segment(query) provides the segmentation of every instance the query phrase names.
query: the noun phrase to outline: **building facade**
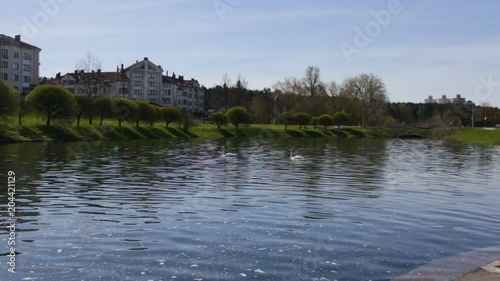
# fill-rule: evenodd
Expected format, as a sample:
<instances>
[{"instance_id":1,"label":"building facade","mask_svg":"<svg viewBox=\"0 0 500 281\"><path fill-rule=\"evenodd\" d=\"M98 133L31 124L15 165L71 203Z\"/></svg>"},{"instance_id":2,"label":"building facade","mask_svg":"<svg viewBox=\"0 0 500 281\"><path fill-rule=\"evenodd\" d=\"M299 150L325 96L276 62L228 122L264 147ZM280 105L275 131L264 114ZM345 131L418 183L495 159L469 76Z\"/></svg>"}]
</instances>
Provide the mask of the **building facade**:
<instances>
[{"instance_id":1,"label":"building facade","mask_svg":"<svg viewBox=\"0 0 500 281\"><path fill-rule=\"evenodd\" d=\"M425 99L425 103L429 103L448 104L464 104L466 103L466 99L464 98L459 94L454 98L447 98L447 96L446 95L442 95L442 97L438 99L434 99L433 96L429 96L428 99Z\"/></svg>"},{"instance_id":2,"label":"building facade","mask_svg":"<svg viewBox=\"0 0 500 281\"><path fill-rule=\"evenodd\" d=\"M0 78L6 81L24 96L39 84L39 76L40 58L39 54L41 49L37 47L21 41L21 35L17 35L13 38L2 34L0 34Z\"/></svg>"},{"instance_id":3,"label":"building facade","mask_svg":"<svg viewBox=\"0 0 500 281\"><path fill-rule=\"evenodd\" d=\"M136 100L142 100L154 105L165 106L174 106L191 113L199 114L203 113L204 93L198 81L192 78L186 81L183 76L176 76L174 72L171 76L163 75L164 71L161 66L153 63L147 57L142 60L137 62L125 68L122 66L117 68L116 72L103 72L99 70L89 73L79 70L63 75L58 73L52 82L65 88L77 95L85 95L92 97L125 98Z\"/></svg>"}]
</instances>

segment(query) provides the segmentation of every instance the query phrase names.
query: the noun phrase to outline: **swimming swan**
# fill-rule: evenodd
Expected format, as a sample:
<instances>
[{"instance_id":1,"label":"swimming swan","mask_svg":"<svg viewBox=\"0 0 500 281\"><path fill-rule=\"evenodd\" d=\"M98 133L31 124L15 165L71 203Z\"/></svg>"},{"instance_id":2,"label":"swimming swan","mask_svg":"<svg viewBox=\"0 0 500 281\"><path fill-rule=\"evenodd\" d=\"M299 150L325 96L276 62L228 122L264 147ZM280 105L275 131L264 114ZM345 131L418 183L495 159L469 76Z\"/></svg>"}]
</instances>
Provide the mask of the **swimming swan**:
<instances>
[{"instance_id":1,"label":"swimming swan","mask_svg":"<svg viewBox=\"0 0 500 281\"><path fill-rule=\"evenodd\" d=\"M299 161L304 159L305 158L299 155L293 156L293 150L291 150L290 153L290 160L293 161Z\"/></svg>"},{"instance_id":2,"label":"swimming swan","mask_svg":"<svg viewBox=\"0 0 500 281\"><path fill-rule=\"evenodd\" d=\"M235 153L225 153L225 149L223 149L222 152L221 158L224 160L228 158L233 158L237 156Z\"/></svg>"}]
</instances>

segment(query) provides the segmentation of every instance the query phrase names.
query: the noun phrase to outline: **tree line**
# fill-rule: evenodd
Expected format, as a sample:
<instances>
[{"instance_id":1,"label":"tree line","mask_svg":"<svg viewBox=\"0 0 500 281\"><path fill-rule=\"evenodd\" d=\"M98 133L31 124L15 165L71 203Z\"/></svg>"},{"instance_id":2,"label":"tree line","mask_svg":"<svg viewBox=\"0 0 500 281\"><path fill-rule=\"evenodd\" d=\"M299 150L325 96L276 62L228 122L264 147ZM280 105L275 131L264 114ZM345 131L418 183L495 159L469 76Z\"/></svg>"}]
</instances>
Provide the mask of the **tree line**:
<instances>
[{"instance_id":1,"label":"tree line","mask_svg":"<svg viewBox=\"0 0 500 281\"><path fill-rule=\"evenodd\" d=\"M47 84L38 86L28 94L24 100L20 100L19 95L16 90L4 81L0 79L0 100L4 101L0 108L0 117L17 116L19 125L21 125L25 116L30 114L44 118L47 126L51 126L53 120L59 120L72 121L76 119L77 126L80 126L82 118L87 118L89 124L93 124L94 119L98 118L99 126L102 126L104 120L113 118L117 120L118 125L122 126L123 121L132 122L136 127L140 127L141 123L145 123L152 127L155 122L164 122L167 129L171 123L178 122L180 127L185 118L185 113L178 108L174 107L162 107L150 104L143 101L120 98L116 98L112 99L103 97L93 98L86 96L77 96L62 87Z\"/></svg>"},{"instance_id":2,"label":"tree line","mask_svg":"<svg viewBox=\"0 0 500 281\"><path fill-rule=\"evenodd\" d=\"M288 77L276 83L272 87L261 90L253 90L245 88L248 82L239 75L235 84L231 83L231 79L225 74L221 85L210 88L205 88L205 97L206 107L218 111L223 112L232 107L239 106L247 108L252 115L254 123L282 123L293 120L289 117L298 113L304 113L317 118L325 114L333 116L335 113L342 112L349 116L349 124L366 125L380 122L384 117L384 105L388 102L386 86L382 79L372 74L363 74L345 79L341 84L335 81L325 82L321 79L320 67L311 66L306 69L304 76L300 78Z\"/></svg>"},{"instance_id":3,"label":"tree line","mask_svg":"<svg viewBox=\"0 0 500 281\"><path fill-rule=\"evenodd\" d=\"M480 105L464 104L390 103L387 94L387 89L383 79L373 74L362 74L344 79L341 83L334 80L329 82L322 81L320 67L310 66L306 69L303 77L288 77L281 81L276 82L272 87L261 90L255 90L247 89L248 81L240 75L236 78L236 83L232 83L228 75L224 74L221 84L210 88L205 88L205 107L220 112L225 112L230 108L238 106L245 107L250 113L254 123L304 124L304 115L300 115L293 119L297 113L304 113L309 115L313 121L325 114L332 116L337 113L342 112L348 116L348 125L375 126L471 126L473 113L475 126L500 124L500 110L485 104Z\"/></svg>"}]
</instances>

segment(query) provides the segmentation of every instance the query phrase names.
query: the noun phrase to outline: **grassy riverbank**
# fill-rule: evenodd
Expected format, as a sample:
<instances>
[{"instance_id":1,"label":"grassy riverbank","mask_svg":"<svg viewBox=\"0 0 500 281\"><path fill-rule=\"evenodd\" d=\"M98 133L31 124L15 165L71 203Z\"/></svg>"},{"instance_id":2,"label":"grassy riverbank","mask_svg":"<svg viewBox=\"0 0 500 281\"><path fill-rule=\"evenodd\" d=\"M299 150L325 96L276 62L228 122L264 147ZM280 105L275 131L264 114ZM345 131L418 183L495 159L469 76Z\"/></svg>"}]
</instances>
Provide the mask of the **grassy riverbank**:
<instances>
[{"instance_id":1,"label":"grassy riverbank","mask_svg":"<svg viewBox=\"0 0 500 281\"><path fill-rule=\"evenodd\" d=\"M491 144L500 145L500 129L488 128L487 129L483 128L462 128L454 134L449 137L449 139L460 141L464 141L485 144Z\"/></svg>"},{"instance_id":2,"label":"grassy riverbank","mask_svg":"<svg viewBox=\"0 0 500 281\"><path fill-rule=\"evenodd\" d=\"M81 121L81 127L74 124L55 123L50 128L43 124L43 120L39 120L34 117L27 117L21 126L14 120L0 120L0 141L7 142L56 140L61 141L139 139L199 138L212 139L238 137L271 138L287 137L310 138L332 137L351 138L377 137L384 138L432 138L436 139L447 138L455 140L494 144L500 144L500 130L485 130L481 128L434 128L430 129L414 128L395 128L347 127L339 129L324 130L324 128L309 126L301 131L297 125L290 125L286 131L283 125L264 125L258 124L247 126L242 125L237 131L231 125L218 130L215 125L195 120L187 130L172 123L168 129L164 123L155 123L153 127L143 123L138 129L134 124L125 123L120 128L115 120L105 120L102 127L98 125L98 120L94 120L94 125L89 125L86 119Z\"/></svg>"}]
</instances>

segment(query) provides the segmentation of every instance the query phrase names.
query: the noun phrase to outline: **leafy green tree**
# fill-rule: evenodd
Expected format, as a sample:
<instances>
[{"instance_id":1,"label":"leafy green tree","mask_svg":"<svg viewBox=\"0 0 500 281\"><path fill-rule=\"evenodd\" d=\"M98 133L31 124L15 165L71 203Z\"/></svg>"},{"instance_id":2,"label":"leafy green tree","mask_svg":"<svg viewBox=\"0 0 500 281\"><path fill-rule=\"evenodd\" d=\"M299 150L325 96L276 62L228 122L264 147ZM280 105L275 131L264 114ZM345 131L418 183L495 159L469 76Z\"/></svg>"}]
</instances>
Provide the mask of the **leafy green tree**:
<instances>
[{"instance_id":1,"label":"leafy green tree","mask_svg":"<svg viewBox=\"0 0 500 281\"><path fill-rule=\"evenodd\" d=\"M154 107L151 105L143 101L138 100L134 102L137 104L139 110L139 114L136 115L136 127L140 127L140 121L149 122L147 123L153 124L156 116L156 112Z\"/></svg>"},{"instance_id":2,"label":"leafy green tree","mask_svg":"<svg viewBox=\"0 0 500 281\"><path fill-rule=\"evenodd\" d=\"M340 128L341 125L348 125L348 124L350 121L350 117L347 113L343 112L338 112L332 115L334 123L335 124Z\"/></svg>"},{"instance_id":3,"label":"leafy green tree","mask_svg":"<svg viewBox=\"0 0 500 281\"><path fill-rule=\"evenodd\" d=\"M312 117L310 121L310 124L314 126L315 130L316 129L318 124L319 124L319 118L317 117Z\"/></svg>"},{"instance_id":4,"label":"leafy green tree","mask_svg":"<svg viewBox=\"0 0 500 281\"><path fill-rule=\"evenodd\" d=\"M116 98L112 100L112 106L111 108L114 116L118 119L119 125L120 128L121 126L123 121L133 121L137 120L138 116L140 115L139 106L133 101L128 99L120 98Z\"/></svg>"},{"instance_id":5,"label":"leafy green tree","mask_svg":"<svg viewBox=\"0 0 500 281\"><path fill-rule=\"evenodd\" d=\"M19 99L19 95L16 90L5 81L1 79L0 80L0 116L15 116L19 111L20 102Z\"/></svg>"},{"instance_id":6,"label":"leafy green tree","mask_svg":"<svg viewBox=\"0 0 500 281\"><path fill-rule=\"evenodd\" d=\"M91 118L91 117L96 110L96 108L92 100L92 99L87 96L74 96L75 99L77 104L76 116L77 118L77 126L79 126L81 117L85 116L89 116L89 123Z\"/></svg>"},{"instance_id":7,"label":"leafy green tree","mask_svg":"<svg viewBox=\"0 0 500 281\"><path fill-rule=\"evenodd\" d=\"M52 119L61 118L70 118L76 115L75 114L77 109L77 104L72 93L65 89L54 85L45 84L37 87L30 93L26 96L26 101L33 110L33 111L46 117L46 125L50 126Z\"/></svg>"},{"instance_id":8,"label":"leafy green tree","mask_svg":"<svg viewBox=\"0 0 500 281\"><path fill-rule=\"evenodd\" d=\"M180 122L182 119L182 113L180 109L175 107L164 107L163 109L162 107L163 117L163 121L165 122L166 126L166 128L168 128L170 123L173 122Z\"/></svg>"},{"instance_id":9,"label":"leafy green tree","mask_svg":"<svg viewBox=\"0 0 500 281\"><path fill-rule=\"evenodd\" d=\"M150 126L153 127L155 122L159 121L163 121L163 114L162 107L160 106L152 105L154 109L155 113L154 120L152 121L151 122Z\"/></svg>"},{"instance_id":10,"label":"leafy green tree","mask_svg":"<svg viewBox=\"0 0 500 281\"><path fill-rule=\"evenodd\" d=\"M303 125L306 130L307 128L307 123L308 125L311 119L311 117L308 113L302 112L298 112L300 113L296 113L294 117L296 121L299 125L299 129L303 129L302 128Z\"/></svg>"},{"instance_id":11,"label":"leafy green tree","mask_svg":"<svg viewBox=\"0 0 500 281\"><path fill-rule=\"evenodd\" d=\"M327 130L328 126L332 126L334 124L334 120L332 116L327 114L326 114L319 116L319 125L325 126L324 127L324 129Z\"/></svg>"},{"instance_id":12,"label":"leafy green tree","mask_svg":"<svg viewBox=\"0 0 500 281\"><path fill-rule=\"evenodd\" d=\"M244 123L249 124L251 121L251 116L247 109L246 108L237 106L238 107L232 107L227 113L228 117L229 117L232 124L235 125L235 130L237 130L239 125L239 124Z\"/></svg>"},{"instance_id":13,"label":"leafy green tree","mask_svg":"<svg viewBox=\"0 0 500 281\"><path fill-rule=\"evenodd\" d=\"M289 111L284 111L279 117L281 123L285 126L285 130L287 130L288 126L294 122L294 117L295 117L293 113Z\"/></svg>"},{"instance_id":14,"label":"leafy green tree","mask_svg":"<svg viewBox=\"0 0 500 281\"><path fill-rule=\"evenodd\" d=\"M224 113L216 112L211 114L211 118L212 122L216 124L218 129L220 129L222 125L226 125L229 121L229 117Z\"/></svg>"},{"instance_id":15,"label":"leafy green tree","mask_svg":"<svg viewBox=\"0 0 500 281\"><path fill-rule=\"evenodd\" d=\"M112 117L112 100L108 98L100 97L101 98L97 98L93 101L95 108L96 112L100 117L100 126L102 126L104 118L107 118Z\"/></svg>"}]
</instances>

